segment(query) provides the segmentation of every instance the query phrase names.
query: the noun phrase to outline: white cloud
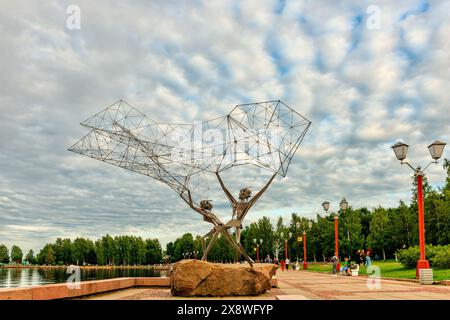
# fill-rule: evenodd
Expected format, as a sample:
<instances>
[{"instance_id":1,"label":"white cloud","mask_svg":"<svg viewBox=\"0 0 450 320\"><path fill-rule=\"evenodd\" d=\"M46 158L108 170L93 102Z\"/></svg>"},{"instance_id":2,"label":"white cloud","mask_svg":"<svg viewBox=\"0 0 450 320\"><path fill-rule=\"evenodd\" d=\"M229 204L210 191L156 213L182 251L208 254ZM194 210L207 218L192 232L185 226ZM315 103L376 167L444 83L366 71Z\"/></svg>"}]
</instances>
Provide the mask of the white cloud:
<instances>
[{"instance_id":1,"label":"white cloud","mask_svg":"<svg viewBox=\"0 0 450 320\"><path fill-rule=\"evenodd\" d=\"M133 233L147 237L159 237L165 243L185 232L206 233L210 227L167 187L148 178L69 153L65 150L85 133L78 123L122 97L157 121L187 122L210 119L225 114L236 104L267 99L281 99L312 121L312 126L291 164L287 179L277 179L249 216L249 221L266 213L275 220L278 215L288 216L292 211L310 217L321 210L320 203L326 199L336 204L344 195L353 206L390 206L410 198L410 173L395 160L389 146L400 139L412 145L409 156L416 164L426 164L429 160L427 145L435 139L449 141L450 105L450 42L449 1L432 1L427 9L417 0L397 2L377 1L382 13L380 29L366 29L366 5L358 0L332 4L326 1L288 1L281 12L276 12L278 1L223 2L163 2L131 1L113 5L109 2L80 0L81 30L68 30L65 23L68 1L38 2L15 1L3 4L0 19L1 84L0 93L0 208L1 242L37 249L57 237L87 236L95 238L105 234ZM230 216L227 204L218 189L210 191L221 216ZM436 186L444 182L444 173L441 167L429 167L429 181ZM241 173L226 179L236 193L243 183Z\"/></svg>"}]
</instances>

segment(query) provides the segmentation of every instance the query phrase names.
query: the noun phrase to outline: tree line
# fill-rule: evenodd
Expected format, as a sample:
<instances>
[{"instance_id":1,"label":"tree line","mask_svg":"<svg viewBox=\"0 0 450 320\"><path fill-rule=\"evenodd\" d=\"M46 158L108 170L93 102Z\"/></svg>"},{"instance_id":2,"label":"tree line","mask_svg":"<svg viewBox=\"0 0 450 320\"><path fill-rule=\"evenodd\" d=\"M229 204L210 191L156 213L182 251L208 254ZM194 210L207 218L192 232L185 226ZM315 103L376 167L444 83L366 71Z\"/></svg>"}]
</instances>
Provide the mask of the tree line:
<instances>
[{"instance_id":1,"label":"tree line","mask_svg":"<svg viewBox=\"0 0 450 320\"><path fill-rule=\"evenodd\" d=\"M147 239L145 240L140 237L126 235L113 237L108 234L95 241L88 239L79 237L74 240L68 239L57 238L55 242L46 244L35 257L33 250L29 251L24 260L31 264L48 265L69 265L73 264L80 265L147 265L161 263L162 259L162 249L158 239ZM8 248L4 245L0 245L0 262L6 263L11 262L20 263L23 258L21 249L17 246L12 247L10 257L8 254Z\"/></svg>"},{"instance_id":2,"label":"tree line","mask_svg":"<svg viewBox=\"0 0 450 320\"><path fill-rule=\"evenodd\" d=\"M371 250L373 257L377 256L381 259L387 259L394 258L398 250L409 248L419 244L417 193L415 187L415 177L413 176L414 187L412 191L412 198L410 206L401 201L396 208L384 208L380 206L371 210L364 208L355 209L351 207L339 213L339 256L353 256L360 249ZM288 256L291 260L303 259L303 231L306 230L306 243L307 259L311 261L324 261L334 254L334 213L316 215L315 219L309 219L293 213L287 225L280 216L274 225L267 216L243 228L241 235L241 241L248 254L255 260L259 249L261 260L268 255L284 259L284 247L287 240ZM448 245L450 241L450 161L445 158L443 167L446 171L447 176L444 188L433 189L424 176L425 239L426 243L430 245ZM177 261L183 258L183 253L190 253L197 252L197 256L201 257L202 253L201 237L186 234L172 242L168 243L166 247L166 253L170 256L172 261ZM219 262L231 262L235 260L235 252L223 237L218 239L208 256L208 260Z\"/></svg>"},{"instance_id":3,"label":"tree line","mask_svg":"<svg viewBox=\"0 0 450 320\"><path fill-rule=\"evenodd\" d=\"M112 236L106 235L94 242L90 239L78 238L74 240L58 238L54 243L46 244L35 257L32 249L24 258L31 263L54 265L62 264L135 265L161 263L165 254L174 262L185 258L201 258L203 253L201 237L187 233L167 244L164 253L158 239L145 239L133 236ZM339 214L339 253L340 257L352 255L359 249L370 249L373 256L378 256L382 259L393 258L398 250L414 246L419 243L418 232L417 197L415 188L413 188L411 205L407 205L402 200L396 208L377 207L371 210L364 208L355 209L351 207ZM262 259L268 255L284 260L284 248L286 240L288 248L288 255L291 260L301 260L303 256L303 231L306 230L306 247L308 260L323 261L334 254L334 213L316 215L314 219L305 218L293 213L287 224L280 216L274 225L267 216L246 226L241 232L241 241L248 254L255 260L258 249ZM444 166L447 176L444 188L433 189L424 176L425 237L428 245L446 245L450 243L450 160L444 159ZM208 260L218 262L233 262L236 258L236 252L223 237L219 237L208 256ZM0 262L21 261L23 257L22 250L17 246L12 246L10 255L6 246L0 244Z\"/></svg>"}]
</instances>

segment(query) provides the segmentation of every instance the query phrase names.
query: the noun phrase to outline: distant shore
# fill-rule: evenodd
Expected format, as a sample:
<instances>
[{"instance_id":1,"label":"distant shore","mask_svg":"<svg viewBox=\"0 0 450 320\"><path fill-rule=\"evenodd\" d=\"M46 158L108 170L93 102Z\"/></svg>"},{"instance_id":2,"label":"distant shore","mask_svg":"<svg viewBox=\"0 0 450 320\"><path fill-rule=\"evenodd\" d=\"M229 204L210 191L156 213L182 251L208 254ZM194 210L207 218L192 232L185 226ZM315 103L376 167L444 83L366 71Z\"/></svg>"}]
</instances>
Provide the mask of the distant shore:
<instances>
[{"instance_id":1,"label":"distant shore","mask_svg":"<svg viewBox=\"0 0 450 320\"><path fill-rule=\"evenodd\" d=\"M82 269L144 269L165 270L169 270L169 266L167 265L157 265L135 266L97 266L90 265L86 266L79 266L81 270ZM59 266L42 265L0 265L0 268L8 268L27 269L31 268L46 269L64 269L70 266L66 265L57 265Z\"/></svg>"}]
</instances>

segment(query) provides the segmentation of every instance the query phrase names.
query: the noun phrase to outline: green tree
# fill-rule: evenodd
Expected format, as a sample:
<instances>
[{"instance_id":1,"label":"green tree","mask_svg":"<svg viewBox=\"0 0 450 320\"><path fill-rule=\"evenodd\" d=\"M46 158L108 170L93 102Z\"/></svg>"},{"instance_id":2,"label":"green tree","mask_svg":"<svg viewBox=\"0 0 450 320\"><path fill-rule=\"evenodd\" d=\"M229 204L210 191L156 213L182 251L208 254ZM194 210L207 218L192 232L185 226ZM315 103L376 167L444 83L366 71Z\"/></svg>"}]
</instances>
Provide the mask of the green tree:
<instances>
[{"instance_id":1,"label":"green tree","mask_svg":"<svg viewBox=\"0 0 450 320\"><path fill-rule=\"evenodd\" d=\"M23 255L21 248L15 245L13 245L11 249L11 261L13 261L17 263L21 263Z\"/></svg>"},{"instance_id":2,"label":"green tree","mask_svg":"<svg viewBox=\"0 0 450 320\"><path fill-rule=\"evenodd\" d=\"M263 260L268 255L269 255L273 256L272 252L273 246L273 227L271 223L269 218L264 216L260 219L259 219L257 223L258 231L258 238L263 240L262 244L260 244L260 259Z\"/></svg>"},{"instance_id":3,"label":"green tree","mask_svg":"<svg viewBox=\"0 0 450 320\"><path fill-rule=\"evenodd\" d=\"M9 251L7 247L5 245L1 244L0 247L0 263L9 263L10 259L9 258Z\"/></svg>"},{"instance_id":4,"label":"green tree","mask_svg":"<svg viewBox=\"0 0 450 320\"><path fill-rule=\"evenodd\" d=\"M284 259L285 251L285 238L287 237L288 233L288 228L284 225L282 216L281 218L280 216L277 221L276 228L274 232L274 238L273 242L272 247L273 256L279 260L280 260Z\"/></svg>"},{"instance_id":5,"label":"green tree","mask_svg":"<svg viewBox=\"0 0 450 320\"><path fill-rule=\"evenodd\" d=\"M107 234L101 238L102 246L103 244L104 258L105 262L109 265L114 265L115 263L115 245L114 238L112 237L108 234Z\"/></svg>"},{"instance_id":6,"label":"green tree","mask_svg":"<svg viewBox=\"0 0 450 320\"><path fill-rule=\"evenodd\" d=\"M53 247L51 245L46 252L46 254L44 260L46 264L50 265L54 264L54 263L56 259Z\"/></svg>"},{"instance_id":7,"label":"green tree","mask_svg":"<svg viewBox=\"0 0 450 320\"><path fill-rule=\"evenodd\" d=\"M387 259L386 258L386 248L389 238L389 215L387 210L381 207L379 207L373 211L372 218L370 228L370 233L368 237L368 245L375 251L373 252L381 251L383 256L383 260Z\"/></svg>"},{"instance_id":8,"label":"green tree","mask_svg":"<svg viewBox=\"0 0 450 320\"><path fill-rule=\"evenodd\" d=\"M166 245L166 255L170 257L171 261L173 262L175 261L174 256L174 248L175 250L174 243L172 242L168 242Z\"/></svg>"},{"instance_id":9,"label":"green tree","mask_svg":"<svg viewBox=\"0 0 450 320\"><path fill-rule=\"evenodd\" d=\"M131 239L132 264L137 265L141 265L145 263L146 261L146 253L147 255L146 242L140 237L136 237L132 236Z\"/></svg>"},{"instance_id":10,"label":"green tree","mask_svg":"<svg viewBox=\"0 0 450 320\"><path fill-rule=\"evenodd\" d=\"M365 239L364 235L362 233L362 224L361 219L360 212L350 207L342 213L339 218L340 227L339 233L340 231L339 241L341 242L340 246L342 246L342 252L347 256L354 257L358 249L362 249L364 247Z\"/></svg>"},{"instance_id":11,"label":"green tree","mask_svg":"<svg viewBox=\"0 0 450 320\"><path fill-rule=\"evenodd\" d=\"M194 251L198 252L197 257L197 259L201 259L201 258L203 255L202 238L200 235L197 235L194 240Z\"/></svg>"},{"instance_id":12,"label":"green tree","mask_svg":"<svg viewBox=\"0 0 450 320\"><path fill-rule=\"evenodd\" d=\"M94 245L95 247L95 251L97 259L97 264L100 265L105 265L107 261L105 257L105 252L104 245L102 239L98 239L95 243Z\"/></svg>"},{"instance_id":13,"label":"green tree","mask_svg":"<svg viewBox=\"0 0 450 320\"><path fill-rule=\"evenodd\" d=\"M37 258L37 263L41 265L47 264L48 265L53 265L56 261L55 252L51 243L48 243L41 249L36 258Z\"/></svg>"},{"instance_id":14,"label":"green tree","mask_svg":"<svg viewBox=\"0 0 450 320\"><path fill-rule=\"evenodd\" d=\"M220 234L218 238L214 244L208 256L208 261L223 263L231 262L235 260L235 252L234 248L233 248L222 234ZM207 246L210 240L210 238L207 242Z\"/></svg>"},{"instance_id":15,"label":"green tree","mask_svg":"<svg viewBox=\"0 0 450 320\"><path fill-rule=\"evenodd\" d=\"M95 264L96 263L96 259L94 243L89 239L80 238L76 238L73 243L73 247L72 245L73 250L72 252L73 258L78 266L81 262L84 266L87 263L91 264Z\"/></svg>"},{"instance_id":16,"label":"green tree","mask_svg":"<svg viewBox=\"0 0 450 320\"><path fill-rule=\"evenodd\" d=\"M160 263L162 260L162 249L160 243L158 239L148 239L144 242L146 243L146 260L145 260L147 264L153 264Z\"/></svg>"},{"instance_id":17,"label":"green tree","mask_svg":"<svg viewBox=\"0 0 450 320\"><path fill-rule=\"evenodd\" d=\"M398 213L399 221L396 225L397 231L403 234L403 241L400 241L398 249L404 246L408 247L412 245L418 241L418 221L417 212L415 212L402 201L401 200L399 206L397 209Z\"/></svg>"},{"instance_id":18,"label":"green tree","mask_svg":"<svg viewBox=\"0 0 450 320\"><path fill-rule=\"evenodd\" d=\"M324 217L317 215L317 233L315 238L317 239L317 251L321 253L323 261L325 261L327 257L333 257L335 245L334 240L334 218L331 214Z\"/></svg>"},{"instance_id":19,"label":"green tree","mask_svg":"<svg viewBox=\"0 0 450 320\"><path fill-rule=\"evenodd\" d=\"M132 245L131 240L129 236L118 236L114 237L114 245L115 243L114 252L115 260L118 264L123 265L127 265L131 264L132 256Z\"/></svg>"},{"instance_id":20,"label":"green tree","mask_svg":"<svg viewBox=\"0 0 450 320\"><path fill-rule=\"evenodd\" d=\"M53 247L55 254L55 260L57 265L68 265L73 263L72 254L72 243L70 239L67 239L57 238L54 244L53 243Z\"/></svg>"},{"instance_id":21,"label":"green tree","mask_svg":"<svg viewBox=\"0 0 450 320\"><path fill-rule=\"evenodd\" d=\"M256 245L253 240L253 239L257 239L257 241L259 241L258 234L258 227L257 223L254 222L249 225L245 226L241 233L241 242L248 255L254 260L256 261Z\"/></svg>"},{"instance_id":22,"label":"green tree","mask_svg":"<svg viewBox=\"0 0 450 320\"><path fill-rule=\"evenodd\" d=\"M309 228L308 224L311 220L304 217L300 217L296 214L292 213L291 217L291 221L288 230L292 235L288 242L289 250L289 256L291 260L302 260L304 256L304 251L303 244L304 238L303 231L307 231L307 247L309 242L308 239L309 232ZM300 225L297 229L297 222ZM308 254L308 247L307 252Z\"/></svg>"},{"instance_id":23,"label":"green tree","mask_svg":"<svg viewBox=\"0 0 450 320\"><path fill-rule=\"evenodd\" d=\"M194 244L193 237L191 233L186 233L181 237L175 240L174 245L174 253L173 253L175 261L177 261L183 259L183 253L192 252L194 248Z\"/></svg>"},{"instance_id":24,"label":"green tree","mask_svg":"<svg viewBox=\"0 0 450 320\"><path fill-rule=\"evenodd\" d=\"M53 247L55 254L56 265L63 265L64 263L64 250L61 238L57 238L54 244L53 243Z\"/></svg>"},{"instance_id":25,"label":"green tree","mask_svg":"<svg viewBox=\"0 0 450 320\"><path fill-rule=\"evenodd\" d=\"M25 260L27 261L31 264L35 264L36 263L36 259L34 255L34 251L31 249L30 249L26 256Z\"/></svg>"},{"instance_id":26,"label":"green tree","mask_svg":"<svg viewBox=\"0 0 450 320\"><path fill-rule=\"evenodd\" d=\"M444 187L444 190L449 190L450 188L450 160L446 158L444 160L443 167L446 171L447 176L446 179L446 183Z\"/></svg>"}]
</instances>

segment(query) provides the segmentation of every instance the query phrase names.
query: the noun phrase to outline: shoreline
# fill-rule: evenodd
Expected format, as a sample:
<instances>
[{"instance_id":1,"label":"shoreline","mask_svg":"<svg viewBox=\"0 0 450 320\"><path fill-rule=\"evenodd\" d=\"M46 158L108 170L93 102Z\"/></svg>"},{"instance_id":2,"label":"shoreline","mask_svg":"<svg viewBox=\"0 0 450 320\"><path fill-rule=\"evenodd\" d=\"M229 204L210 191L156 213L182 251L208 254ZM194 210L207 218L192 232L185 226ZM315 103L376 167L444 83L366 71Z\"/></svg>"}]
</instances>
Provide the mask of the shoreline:
<instances>
[{"instance_id":1,"label":"shoreline","mask_svg":"<svg viewBox=\"0 0 450 320\"><path fill-rule=\"evenodd\" d=\"M104 270L111 269L144 269L165 270L169 270L170 266L160 265L148 265L146 266L77 266L81 269L106 269ZM9 269L65 269L69 267L69 265L58 266L32 265L27 266L21 265L1 265L0 268Z\"/></svg>"}]
</instances>

